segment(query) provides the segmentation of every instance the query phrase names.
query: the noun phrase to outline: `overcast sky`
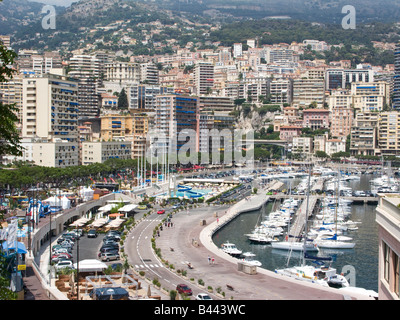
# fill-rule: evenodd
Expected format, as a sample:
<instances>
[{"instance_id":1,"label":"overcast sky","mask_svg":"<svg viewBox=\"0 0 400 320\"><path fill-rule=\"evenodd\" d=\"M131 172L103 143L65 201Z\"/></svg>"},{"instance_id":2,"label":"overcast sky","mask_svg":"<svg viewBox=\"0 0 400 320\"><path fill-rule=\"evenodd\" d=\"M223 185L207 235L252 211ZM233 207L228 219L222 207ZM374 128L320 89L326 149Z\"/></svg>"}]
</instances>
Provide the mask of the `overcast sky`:
<instances>
[{"instance_id":1,"label":"overcast sky","mask_svg":"<svg viewBox=\"0 0 400 320\"><path fill-rule=\"evenodd\" d=\"M71 3L80 1L78 0L28 0L28 1L41 3L46 4L61 6L67 7L71 5Z\"/></svg>"}]
</instances>

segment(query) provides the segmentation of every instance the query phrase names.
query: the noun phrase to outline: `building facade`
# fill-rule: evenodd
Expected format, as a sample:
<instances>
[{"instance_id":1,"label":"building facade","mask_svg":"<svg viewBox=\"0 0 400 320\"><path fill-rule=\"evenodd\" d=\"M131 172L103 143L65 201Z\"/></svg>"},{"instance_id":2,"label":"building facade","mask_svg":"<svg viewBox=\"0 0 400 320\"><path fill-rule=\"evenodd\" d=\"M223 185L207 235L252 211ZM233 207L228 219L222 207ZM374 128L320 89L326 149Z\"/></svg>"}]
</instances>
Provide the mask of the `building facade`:
<instances>
[{"instance_id":1,"label":"building facade","mask_svg":"<svg viewBox=\"0 0 400 320\"><path fill-rule=\"evenodd\" d=\"M400 207L400 198L399 194L379 194L379 203L376 210L376 221L378 225L379 253L378 290L379 300L400 300L400 275Z\"/></svg>"}]
</instances>

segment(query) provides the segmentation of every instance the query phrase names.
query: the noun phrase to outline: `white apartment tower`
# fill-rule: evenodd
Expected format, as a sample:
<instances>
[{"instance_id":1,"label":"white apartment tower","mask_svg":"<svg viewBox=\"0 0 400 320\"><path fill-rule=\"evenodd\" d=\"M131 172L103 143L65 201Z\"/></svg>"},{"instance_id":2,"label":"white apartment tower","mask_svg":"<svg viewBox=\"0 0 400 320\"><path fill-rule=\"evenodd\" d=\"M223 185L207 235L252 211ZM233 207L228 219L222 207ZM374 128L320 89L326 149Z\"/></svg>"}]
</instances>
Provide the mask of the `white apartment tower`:
<instances>
[{"instance_id":1,"label":"white apartment tower","mask_svg":"<svg viewBox=\"0 0 400 320\"><path fill-rule=\"evenodd\" d=\"M47 74L40 78L23 78L22 119L22 127L21 134L23 138L30 138L36 141L33 145L33 160L39 165L60 167L74 165L78 165L78 132L77 128L79 111L78 94L78 81L62 76Z\"/></svg>"},{"instance_id":2,"label":"white apartment tower","mask_svg":"<svg viewBox=\"0 0 400 320\"><path fill-rule=\"evenodd\" d=\"M200 95L209 94L210 88L211 90L214 84L214 66L212 63L204 62L198 62L195 67L194 73L195 81L195 86L197 91L196 94Z\"/></svg>"}]
</instances>

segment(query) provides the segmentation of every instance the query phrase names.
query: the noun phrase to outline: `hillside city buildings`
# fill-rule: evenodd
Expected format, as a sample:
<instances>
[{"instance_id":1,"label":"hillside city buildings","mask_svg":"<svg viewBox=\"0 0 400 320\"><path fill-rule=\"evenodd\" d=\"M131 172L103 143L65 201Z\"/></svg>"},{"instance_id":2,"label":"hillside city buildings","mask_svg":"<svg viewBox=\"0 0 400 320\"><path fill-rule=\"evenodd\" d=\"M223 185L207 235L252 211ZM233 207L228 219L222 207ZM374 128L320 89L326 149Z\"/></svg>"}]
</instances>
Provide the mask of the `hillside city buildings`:
<instances>
[{"instance_id":1,"label":"hillside city buildings","mask_svg":"<svg viewBox=\"0 0 400 320\"><path fill-rule=\"evenodd\" d=\"M216 152L219 147L210 145L210 137L206 131L215 130L252 129L256 131L271 126L287 144L288 153L310 157L320 150L330 155L347 151L353 156L400 156L398 120L400 76L400 46L395 47L395 65L377 66L361 64L352 67L350 61L344 60L327 63L323 60L304 60L300 58L306 48L318 51L329 50L331 46L326 42L308 39L300 43L266 45L258 46L256 39L248 39L245 43L235 43L230 47L216 45L216 49L193 49L189 46L176 49L172 54L149 56L132 56L122 59L112 52L97 50L76 50L63 57L59 52L39 52L32 49L20 50L14 66L17 72L11 81L0 84L0 99L5 103L15 103L18 109L18 127L25 150L22 157L3 156L3 164L17 160L31 161L36 164L59 167L105 161L109 158L136 158L142 156L151 143L145 138L150 130L161 130L167 139L190 128L196 131L195 152ZM13 47L9 37L2 36L8 47ZM163 141L162 146L168 149L171 142ZM264 106L279 106L271 112ZM175 146L177 151L183 145L182 141ZM310 130L319 134L309 135Z\"/></svg>"}]
</instances>

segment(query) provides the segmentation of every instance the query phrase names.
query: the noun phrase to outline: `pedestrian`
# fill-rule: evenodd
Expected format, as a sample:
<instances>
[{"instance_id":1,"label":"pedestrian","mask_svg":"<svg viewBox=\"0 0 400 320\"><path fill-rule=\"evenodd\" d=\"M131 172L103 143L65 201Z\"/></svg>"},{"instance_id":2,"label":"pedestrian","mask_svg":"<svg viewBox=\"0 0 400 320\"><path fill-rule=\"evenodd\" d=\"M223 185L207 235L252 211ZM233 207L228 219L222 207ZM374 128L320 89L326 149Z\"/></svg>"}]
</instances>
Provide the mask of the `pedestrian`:
<instances>
[{"instance_id":1,"label":"pedestrian","mask_svg":"<svg viewBox=\"0 0 400 320\"><path fill-rule=\"evenodd\" d=\"M210 256L208 256L208 264L210 264L211 260Z\"/></svg>"},{"instance_id":2,"label":"pedestrian","mask_svg":"<svg viewBox=\"0 0 400 320\"><path fill-rule=\"evenodd\" d=\"M219 223L219 218L217 216L217 223Z\"/></svg>"},{"instance_id":3,"label":"pedestrian","mask_svg":"<svg viewBox=\"0 0 400 320\"><path fill-rule=\"evenodd\" d=\"M212 261L213 266L214 264L214 257L212 257L211 259Z\"/></svg>"},{"instance_id":4,"label":"pedestrian","mask_svg":"<svg viewBox=\"0 0 400 320\"><path fill-rule=\"evenodd\" d=\"M171 228L173 226L173 222L171 222Z\"/></svg>"}]
</instances>

